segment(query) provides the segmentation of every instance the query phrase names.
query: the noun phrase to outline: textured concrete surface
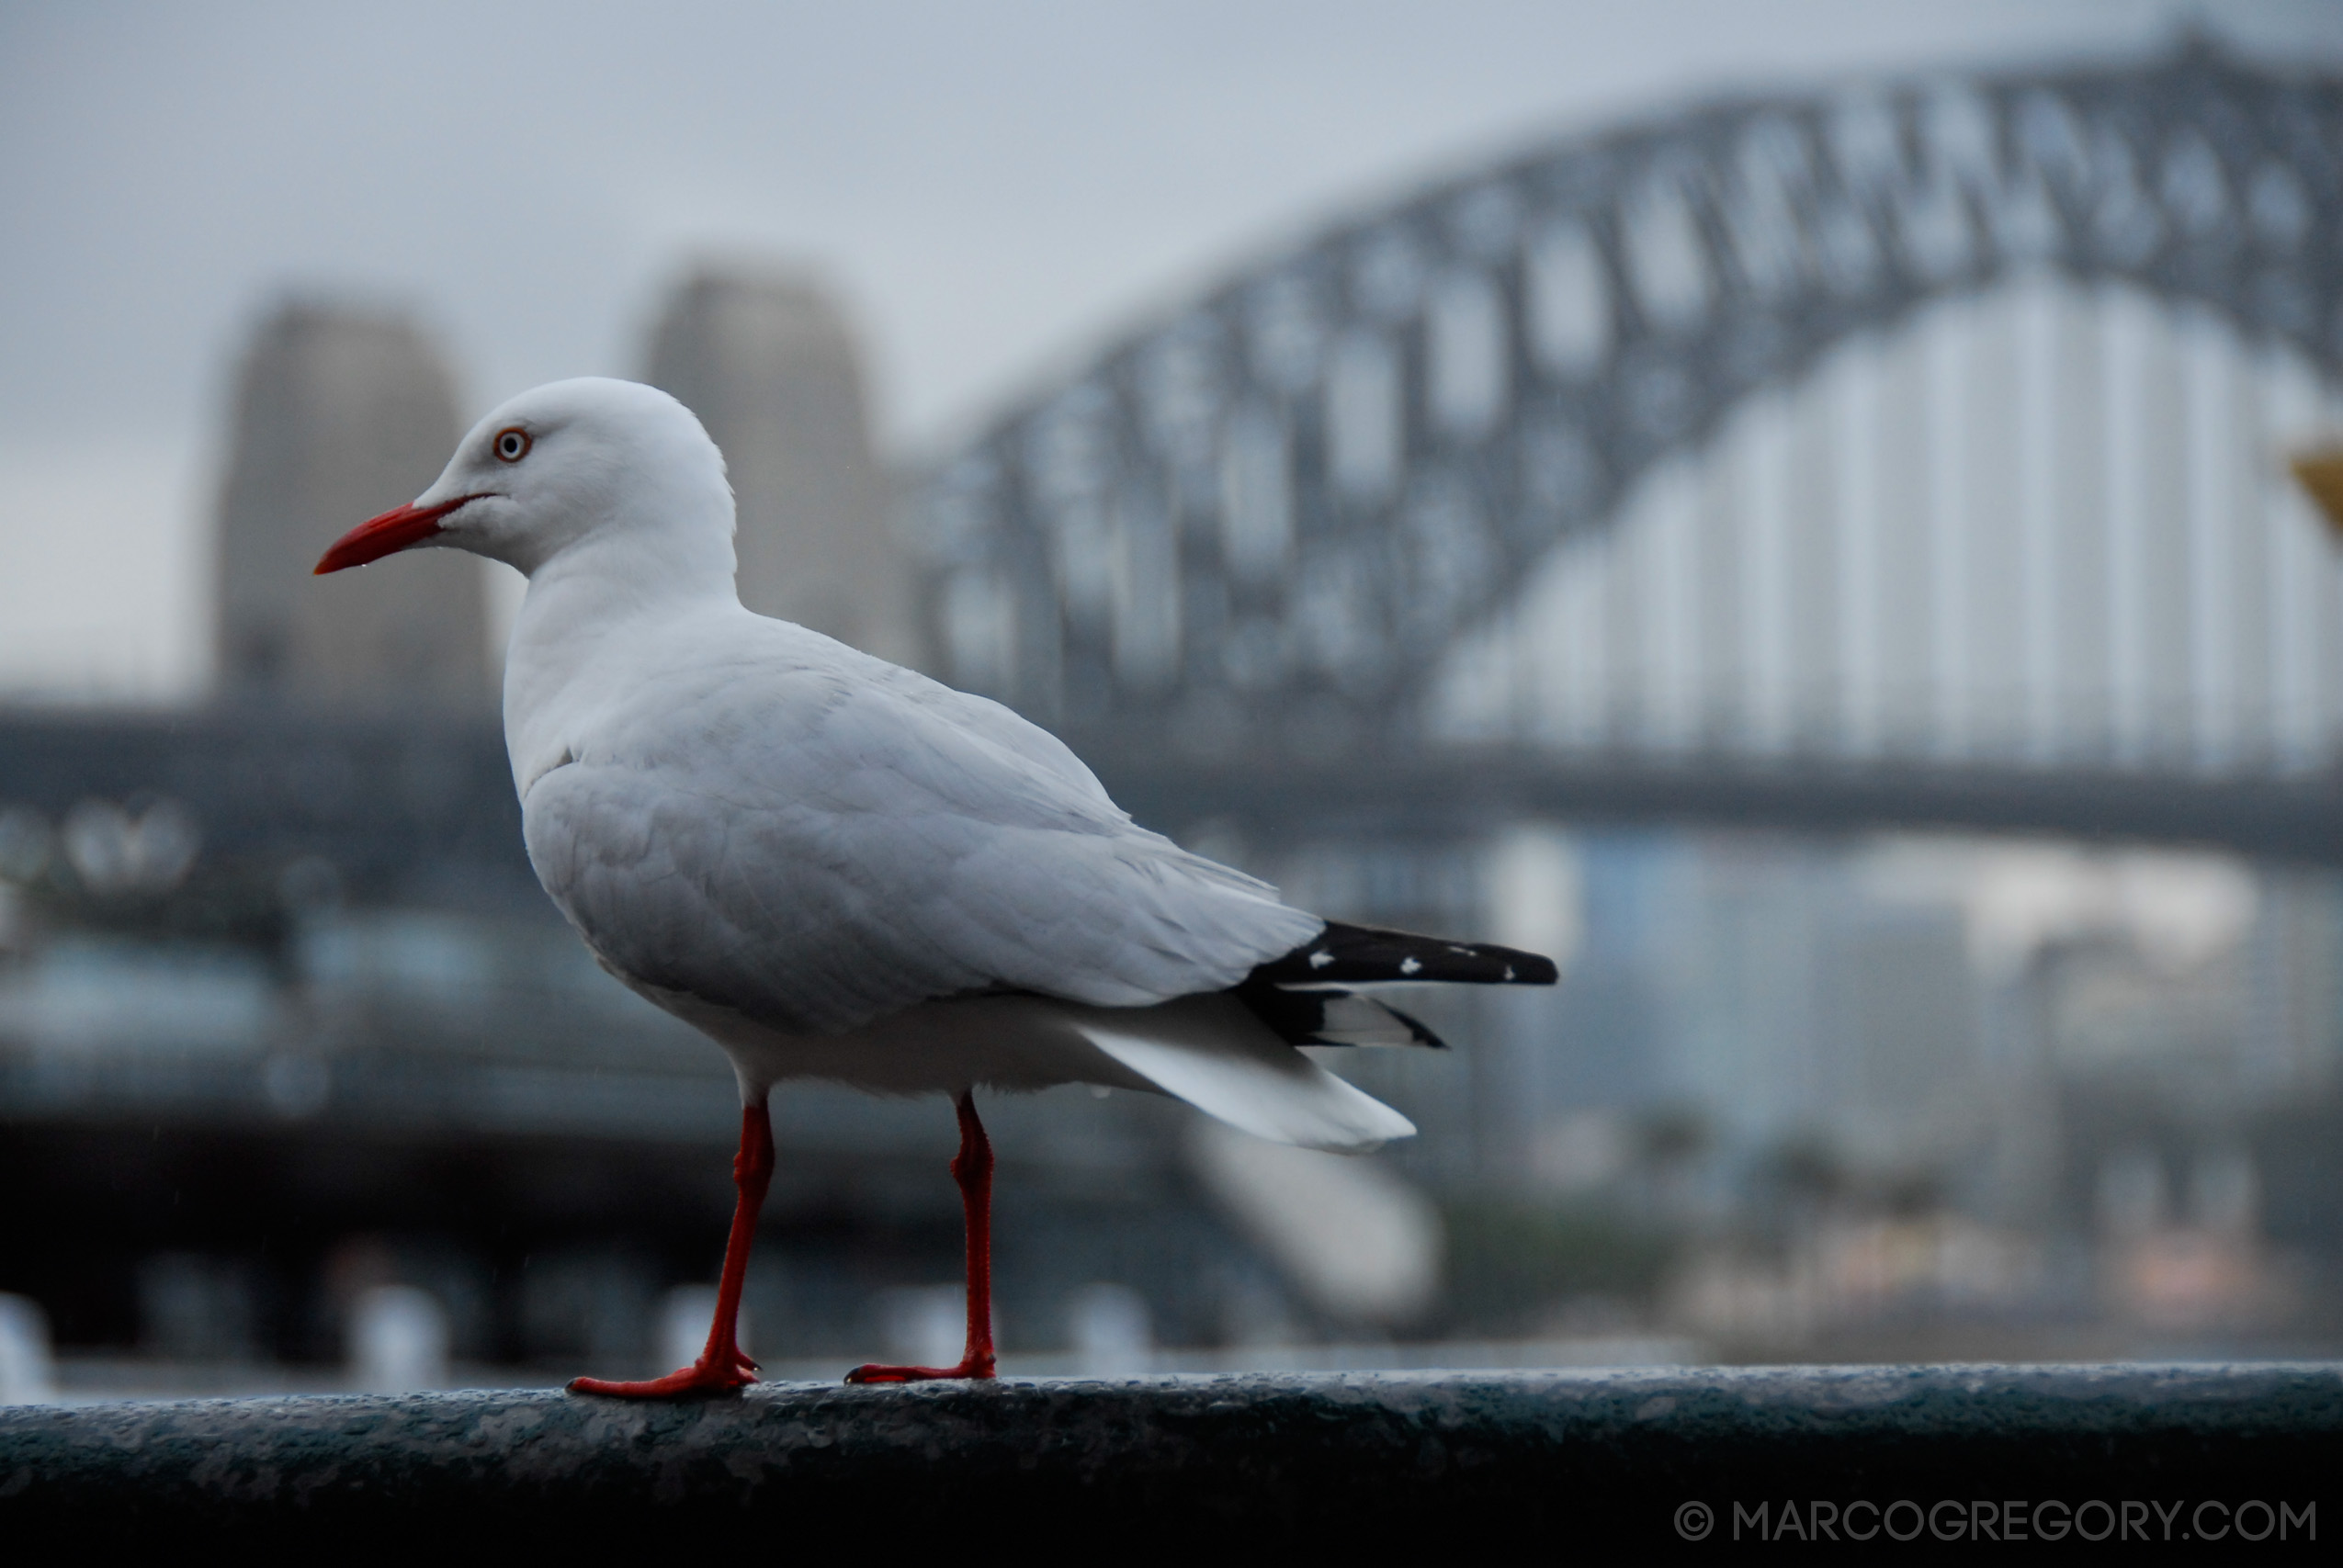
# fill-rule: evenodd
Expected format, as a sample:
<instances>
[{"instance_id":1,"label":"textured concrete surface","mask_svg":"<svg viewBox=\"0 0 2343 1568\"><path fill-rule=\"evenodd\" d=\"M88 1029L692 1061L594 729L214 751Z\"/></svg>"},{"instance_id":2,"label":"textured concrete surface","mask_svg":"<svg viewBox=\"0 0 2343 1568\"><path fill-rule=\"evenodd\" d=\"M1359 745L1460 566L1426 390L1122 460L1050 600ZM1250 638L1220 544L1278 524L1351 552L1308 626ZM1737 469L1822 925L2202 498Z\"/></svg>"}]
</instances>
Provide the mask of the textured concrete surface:
<instances>
[{"instance_id":1,"label":"textured concrete surface","mask_svg":"<svg viewBox=\"0 0 2343 1568\"><path fill-rule=\"evenodd\" d=\"M2046 1531L2061 1517L2087 1539L2106 1520L2130 1540L2238 1517L2258 1530L2255 1501L2288 1509L2287 1548L2307 1548L2306 1529L2343 1529L2343 1365L1947 1367L1205 1377L877 1387L777 1383L712 1402L645 1405L533 1391L0 1409L0 1540L175 1544L218 1534L258 1545L331 1545L337 1555L514 1540L594 1549L677 1543L982 1540L1139 1556L1240 1540L1380 1550L1545 1548L1745 1550L1775 1538L1790 1504L1804 1539L1819 1502L1856 1534L1898 1501L1888 1535L1927 1525L1904 1551L2004 1539L2010 1504Z\"/></svg>"}]
</instances>

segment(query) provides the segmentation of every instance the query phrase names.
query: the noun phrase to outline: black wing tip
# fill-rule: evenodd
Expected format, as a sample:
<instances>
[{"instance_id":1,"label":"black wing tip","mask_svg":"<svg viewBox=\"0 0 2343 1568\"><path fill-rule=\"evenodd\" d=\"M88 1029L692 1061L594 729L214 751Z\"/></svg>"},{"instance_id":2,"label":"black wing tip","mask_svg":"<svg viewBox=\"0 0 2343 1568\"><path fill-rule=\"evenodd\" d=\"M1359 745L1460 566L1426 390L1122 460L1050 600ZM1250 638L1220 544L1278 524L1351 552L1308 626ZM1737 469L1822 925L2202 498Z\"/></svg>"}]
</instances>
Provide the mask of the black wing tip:
<instances>
[{"instance_id":1,"label":"black wing tip","mask_svg":"<svg viewBox=\"0 0 2343 1568\"><path fill-rule=\"evenodd\" d=\"M1256 967L1250 978L1278 983L1378 983L1416 981L1470 984L1551 986L1558 982L1557 965L1548 957L1489 943L1466 943L1393 931L1329 922L1319 937L1286 954Z\"/></svg>"}]
</instances>

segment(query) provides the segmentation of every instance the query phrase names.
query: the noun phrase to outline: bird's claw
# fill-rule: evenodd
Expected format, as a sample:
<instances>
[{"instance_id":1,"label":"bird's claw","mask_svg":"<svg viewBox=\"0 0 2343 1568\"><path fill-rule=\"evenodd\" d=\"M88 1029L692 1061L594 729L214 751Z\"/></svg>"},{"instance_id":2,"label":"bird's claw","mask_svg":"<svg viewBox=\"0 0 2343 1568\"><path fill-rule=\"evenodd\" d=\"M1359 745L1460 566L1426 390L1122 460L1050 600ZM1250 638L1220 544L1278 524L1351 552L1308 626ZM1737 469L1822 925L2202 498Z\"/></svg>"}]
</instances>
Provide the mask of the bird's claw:
<instances>
[{"instance_id":1,"label":"bird's claw","mask_svg":"<svg viewBox=\"0 0 2343 1568\"><path fill-rule=\"evenodd\" d=\"M979 1359L967 1360L952 1368L935 1368L902 1365L866 1364L855 1368L846 1374L844 1381L849 1383L896 1383L932 1381L968 1380L975 1381L993 1379L996 1375L993 1357L986 1356Z\"/></svg>"},{"instance_id":2,"label":"bird's claw","mask_svg":"<svg viewBox=\"0 0 2343 1568\"><path fill-rule=\"evenodd\" d=\"M734 1393L756 1381L757 1364L736 1351L722 1367L706 1359L660 1378L641 1381L615 1381L579 1376L565 1386L570 1393L640 1399L705 1397Z\"/></svg>"}]
</instances>

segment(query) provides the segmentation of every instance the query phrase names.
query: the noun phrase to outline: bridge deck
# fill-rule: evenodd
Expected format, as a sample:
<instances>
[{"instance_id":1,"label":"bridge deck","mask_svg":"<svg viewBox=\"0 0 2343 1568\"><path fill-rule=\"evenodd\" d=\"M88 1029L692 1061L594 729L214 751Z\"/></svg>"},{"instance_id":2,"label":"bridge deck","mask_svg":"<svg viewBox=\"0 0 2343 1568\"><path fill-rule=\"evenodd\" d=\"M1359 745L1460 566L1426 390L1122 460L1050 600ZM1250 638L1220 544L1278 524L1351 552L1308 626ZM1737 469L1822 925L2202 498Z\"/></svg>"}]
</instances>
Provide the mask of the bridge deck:
<instances>
[{"instance_id":1,"label":"bridge deck","mask_svg":"<svg viewBox=\"0 0 2343 1568\"><path fill-rule=\"evenodd\" d=\"M1577 823L1666 823L1832 832L1920 828L2203 846L2279 862L2343 863L2343 784L2328 773L2288 778L2227 778L2116 769L2077 770L1883 760L1750 759L1694 752L1661 757L1626 751L1561 751L1513 746L1377 746L1324 761L1290 757L1201 761L1120 734L1072 738L1119 802L1143 822L1174 830L1216 817L1278 836L1327 839L1353 835L1468 839L1525 815Z\"/></svg>"}]
</instances>

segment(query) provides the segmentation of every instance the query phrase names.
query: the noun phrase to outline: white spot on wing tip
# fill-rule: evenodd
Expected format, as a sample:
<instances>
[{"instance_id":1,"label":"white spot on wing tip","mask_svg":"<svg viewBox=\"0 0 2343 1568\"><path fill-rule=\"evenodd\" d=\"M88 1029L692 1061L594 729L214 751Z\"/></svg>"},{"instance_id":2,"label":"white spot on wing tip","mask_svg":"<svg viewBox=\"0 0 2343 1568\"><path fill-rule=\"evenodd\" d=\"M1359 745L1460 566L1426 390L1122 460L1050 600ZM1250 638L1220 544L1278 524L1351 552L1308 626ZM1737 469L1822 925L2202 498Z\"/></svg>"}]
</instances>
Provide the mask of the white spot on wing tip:
<instances>
[{"instance_id":1,"label":"white spot on wing tip","mask_svg":"<svg viewBox=\"0 0 2343 1568\"><path fill-rule=\"evenodd\" d=\"M1404 958L1399 967L1400 973L1404 975L1414 975L1421 969L1422 965L1416 958L1411 956Z\"/></svg>"},{"instance_id":2,"label":"white spot on wing tip","mask_svg":"<svg viewBox=\"0 0 2343 1568\"><path fill-rule=\"evenodd\" d=\"M1512 966L1507 965L1503 972L1503 980L1511 983L1515 977L1515 972Z\"/></svg>"},{"instance_id":3,"label":"white spot on wing tip","mask_svg":"<svg viewBox=\"0 0 2343 1568\"><path fill-rule=\"evenodd\" d=\"M1309 965L1314 970L1322 968L1333 963L1332 955L1324 950L1319 950L1311 953L1308 957Z\"/></svg>"}]
</instances>

